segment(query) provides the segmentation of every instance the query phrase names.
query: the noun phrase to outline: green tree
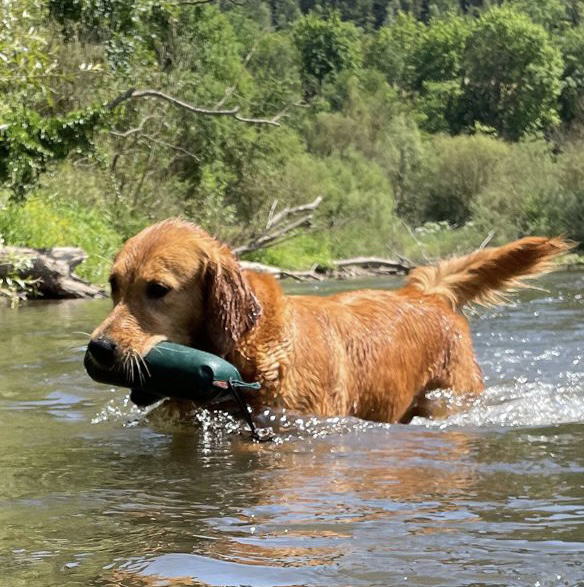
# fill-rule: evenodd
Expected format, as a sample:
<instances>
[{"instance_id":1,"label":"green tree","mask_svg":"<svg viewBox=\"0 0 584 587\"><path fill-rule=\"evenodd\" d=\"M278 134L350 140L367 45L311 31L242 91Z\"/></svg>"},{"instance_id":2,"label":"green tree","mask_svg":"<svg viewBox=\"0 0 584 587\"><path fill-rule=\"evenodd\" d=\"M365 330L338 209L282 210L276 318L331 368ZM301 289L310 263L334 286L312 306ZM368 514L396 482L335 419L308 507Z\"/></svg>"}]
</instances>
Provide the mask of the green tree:
<instances>
[{"instance_id":1,"label":"green tree","mask_svg":"<svg viewBox=\"0 0 584 587\"><path fill-rule=\"evenodd\" d=\"M388 5L388 20L393 20L401 11L409 14L418 21L428 24L432 19L459 12L461 8L459 0L395 0Z\"/></svg>"},{"instance_id":2,"label":"green tree","mask_svg":"<svg viewBox=\"0 0 584 587\"><path fill-rule=\"evenodd\" d=\"M300 53L304 88L307 98L316 94L324 82L344 70L353 70L359 68L362 63L362 50L359 30L351 23L342 21L338 12L334 11L322 17L314 13L310 13L296 22L293 28L293 37Z\"/></svg>"},{"instance_id":3,"label":"green tree","mask_svg":"<svg viewBox=\"0 0 584 587\"><path fill-rule=\"evenodd\" d=\"M432 20L424 29L413 57L415 75L413 79L414 87L419 94L416 100L416 108L424 117L421 123L424 129L432 132L449 131L456 127L456 122L459 115L461 91L460 81L466 41L470 32L468 22L460 17L452 17Z\"/></svg>"},{"instance_id":4,"label":"green tree","mask_svg":"<svg viewBox=\"0 0 584 587\"><path fill-rule=\"evenodd\" d=\"M431 136L426 142L423 161L414 178L398 202L398 212L414 225L419 225L429 221L436 222L445 221L452 225L462 226L470 220L475 199L483 191L498 177L500 164L509 155L510 149L506 143L484 135L478 134L472 136L464 135L453 137L442 135Z\"/></svg>"},{"instance_id":5,"label":"green tree","mask_svg":"<svg viewBox=\"0 0 584 587\"><path fill-rule=\"evenodd\" d=\"M562 120L570 126L580 125L584 124L584 25L565 31L560 40L560 45L564 59L563 86L560 101L561 114Z\"/></svg>"},{"instance_id":6,"label":"green tree","mask_svg":"<svg viewBox=\"0 0 584 587\"><path fill-rule=\"evenodd\" d=\"M415 64L415 57L424 29L423 25L416 20L412 15L404 12L399 12L391 24L380 28L368 44L366 54L366 64L384 73L389 84L399 87L408 88L415 86L416 75Z\"/></svg>"},{"instance_id":7,"label":"green tree","mask_svg":"<svg viewBox=\"0 0 584 587\"><path fill-rule=\"evenodd\" d=\"M500 136L507 139L516 140L528 132L549 129L559 122L556 106L561 87L562 60L559 51L551 45L546 31L539 25L535 24L524 14L506 6L492 9L482 15L475 23L467 41L464 59L464 93L462 99L466 109L462 112L462 126L472 127L478 123L494 128Z\"/></svg>"},{"instance_id":8,"label":"green tree","mask_svg":"<svg viewBox=\"0 0 584 587\"><path fill-rule=\"evenodd\" d=\"M458 17L452 17L445 19L434 20L422 30L421 38L418 42L413 55L413 66L415 70L413 81L414 87L418 90L422 89L424 83L428 81L436 82L447 81L459 78L463 59L466 41L470 31L465 20Z\"/></svg>"},{"instance_id":9,"label":"green tree","mask_svg":"<svg viewBox=\"0 0 584 587\"><path fill-rule=\"evenodd\" d=\"M543 26L549 31L553 30L562 29L567 23L567 13L565 4L565 0L539 0L535 3L530 0L507 0L508 4L516 10L525 13L530 17L532 21Z\"/></svg>"}]
</instances>

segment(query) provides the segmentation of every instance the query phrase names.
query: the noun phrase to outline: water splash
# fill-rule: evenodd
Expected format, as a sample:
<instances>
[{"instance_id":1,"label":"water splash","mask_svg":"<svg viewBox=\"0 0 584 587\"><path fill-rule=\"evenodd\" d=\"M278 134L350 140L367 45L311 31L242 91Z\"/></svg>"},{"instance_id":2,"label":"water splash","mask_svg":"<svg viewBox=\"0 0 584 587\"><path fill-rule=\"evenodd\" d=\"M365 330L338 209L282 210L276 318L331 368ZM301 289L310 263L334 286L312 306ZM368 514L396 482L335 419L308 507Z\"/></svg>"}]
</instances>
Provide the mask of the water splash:
<instances>
[{"instance_id":1,"label":"water splash","mask_svg":"<svg viewBox=\"0 0 584 587\"><path fill-rule=\"evenodd\" d=\"M411 424L431 427L464 426L542 426L584 421L584 373L563 373L563 382L554 384L546 382L528 382L521 380L511 383L496 385L486 389L479 397L469 402L459 398L450 392L434 392L431 397L445 401L450 408L451 414L443 420L432 421L416 417Z\"/></svg>"}]
</instances>

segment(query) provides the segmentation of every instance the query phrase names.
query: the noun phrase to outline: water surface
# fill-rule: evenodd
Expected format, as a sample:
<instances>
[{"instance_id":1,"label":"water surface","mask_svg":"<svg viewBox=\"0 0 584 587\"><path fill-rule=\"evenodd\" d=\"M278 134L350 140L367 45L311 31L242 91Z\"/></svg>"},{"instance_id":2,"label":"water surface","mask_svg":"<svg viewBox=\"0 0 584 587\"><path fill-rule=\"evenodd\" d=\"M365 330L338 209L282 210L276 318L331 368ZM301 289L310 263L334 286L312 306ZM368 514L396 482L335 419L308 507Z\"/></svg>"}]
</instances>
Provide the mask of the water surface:
<instances>
[{"instance_id":1,"label":"water surface","mask_svg":"<svg viewBox=\"0 0 584 587\"><path fill-rule=\"evenodd\" d=\"M489 389L476 403L458 407L446 420L389 426L348 419L296 419L291 415L275 415L279 433L276 443L253 445L238 422L200 412L198 424L176 427L151 420L127 403L124 391L93 383L83 374L82 359L86 336L108 311L109 301L28 304L14 310L0 307L0 585L10 587L216 585L279 586L464 586L584 586L584 273L564 272L538 281L549 290L523 292L515 305L484 312L472 319L476 347ZM305 292L364 285L348 282L300 287ZM376 286L394 286L396 282L376 282Z\"/></svg>"}]
</instances>

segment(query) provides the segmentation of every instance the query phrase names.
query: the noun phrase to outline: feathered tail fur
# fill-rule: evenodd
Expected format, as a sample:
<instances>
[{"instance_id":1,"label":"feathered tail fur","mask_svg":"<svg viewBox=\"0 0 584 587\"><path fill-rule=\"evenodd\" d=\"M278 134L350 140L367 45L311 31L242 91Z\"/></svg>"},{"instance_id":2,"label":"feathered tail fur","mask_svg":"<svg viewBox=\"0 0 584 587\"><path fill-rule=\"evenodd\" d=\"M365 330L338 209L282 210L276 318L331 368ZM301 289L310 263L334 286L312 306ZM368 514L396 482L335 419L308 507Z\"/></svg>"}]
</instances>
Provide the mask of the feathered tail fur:
<instances>
[{"instance_id":1,"label":"feathered tail fur","mask_svg":"<svg viewBox=\"0 0 584 587\"><path fill-rule=\"evenodd\" d=\"M553 258L571 249L575 246L561 238L527 237L501 247L486 248L462 257L444 261L435 266L418 267L409 274L407 285L429 295L437 295L443 298L456 310L460 310L465 305L472 302L489 306L505 302L505 293L526 285L524 280L541 274L551 269Z\"/></svg>"}]
</instances>

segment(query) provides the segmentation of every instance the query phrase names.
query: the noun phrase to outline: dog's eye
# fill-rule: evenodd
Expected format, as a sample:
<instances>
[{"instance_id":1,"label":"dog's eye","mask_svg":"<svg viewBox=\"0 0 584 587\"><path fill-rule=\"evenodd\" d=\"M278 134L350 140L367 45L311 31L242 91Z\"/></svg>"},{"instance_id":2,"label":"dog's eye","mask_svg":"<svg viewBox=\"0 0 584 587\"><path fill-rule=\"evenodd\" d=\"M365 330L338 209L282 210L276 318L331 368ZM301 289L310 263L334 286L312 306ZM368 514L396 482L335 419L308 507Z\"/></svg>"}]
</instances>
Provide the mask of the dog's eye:
<instances>
[{"instance_id":1,"label":"dog's eye","mask_svg":"<svg viewBox=\"0 0 584 587\"><path fill-rule=\"evenodd\" d=\"M151 299L160 299L167 295L171 289L170 287L161 283L157 282L149 282L146 287L146 296Z\"/></svg>"}]
</instances>

